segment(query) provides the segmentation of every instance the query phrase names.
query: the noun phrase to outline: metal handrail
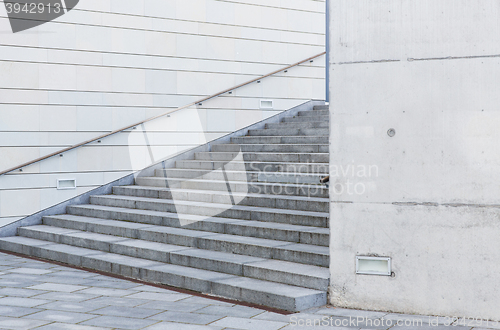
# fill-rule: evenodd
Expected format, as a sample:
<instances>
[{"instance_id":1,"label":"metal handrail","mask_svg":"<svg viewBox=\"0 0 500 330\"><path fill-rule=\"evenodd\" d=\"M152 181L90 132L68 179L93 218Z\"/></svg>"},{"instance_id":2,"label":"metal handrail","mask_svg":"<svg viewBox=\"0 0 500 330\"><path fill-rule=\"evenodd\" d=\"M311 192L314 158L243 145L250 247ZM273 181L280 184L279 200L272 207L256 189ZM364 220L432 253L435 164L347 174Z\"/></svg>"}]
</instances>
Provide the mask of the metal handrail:
<instances>
[{"instance_id":1,"label":"metal handrail","mask_svg":"<svg viewBox=\"0 0 500 330\"><path fill-rule=\"evenodd\" d=\"M262 76L243 83L196 101L184 106L170 110L164 113L116 130L86 141L77 144L47 155L22 164L12 168L0 172L0 176L16 170L20 170L25 167L64 153L86 145L124 131L135 127L145 123L162 117L204 102L213 98L217 97L234 90L258 81L278 73L312 60L326 54L326 52L321 53L278 70L272 72Z\"/></svg>"}]
</instances>

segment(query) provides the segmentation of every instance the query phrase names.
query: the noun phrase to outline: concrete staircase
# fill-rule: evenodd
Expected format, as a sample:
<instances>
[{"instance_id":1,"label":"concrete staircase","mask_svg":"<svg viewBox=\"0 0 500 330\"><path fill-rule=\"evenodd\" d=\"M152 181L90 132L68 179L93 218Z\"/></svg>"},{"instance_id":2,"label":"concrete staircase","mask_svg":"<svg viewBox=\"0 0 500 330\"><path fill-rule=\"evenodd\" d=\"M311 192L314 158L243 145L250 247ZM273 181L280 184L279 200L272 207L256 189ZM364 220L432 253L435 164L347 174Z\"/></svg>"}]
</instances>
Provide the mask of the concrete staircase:
<instances>
[{"instance_id":1,"label":"concrete staircase","mask_svg":"<svg viewBox=\"0 0 500 330\"><path fill-rule=\"evenodd\" d=\"M18 236L0 239L1 249L144 280L286 310L297 311L326 304L329 279L329 208L328 189L318 184L320 177L327 175L329 158L328 150L329 118L326 106L315 106L314 110L300 112L294 117L287 117L278 124L268 124L265 129L250 130L247 136L232 138L231 143L214 145L211 151L196 153L193 160L177 161L176 167L156 170L155 176L136 178L136 185L114 187L112 195L92 196L90 205L67 206L67 214L43 217L43 225L18 228Z\"/></svg>"}]
</instances>

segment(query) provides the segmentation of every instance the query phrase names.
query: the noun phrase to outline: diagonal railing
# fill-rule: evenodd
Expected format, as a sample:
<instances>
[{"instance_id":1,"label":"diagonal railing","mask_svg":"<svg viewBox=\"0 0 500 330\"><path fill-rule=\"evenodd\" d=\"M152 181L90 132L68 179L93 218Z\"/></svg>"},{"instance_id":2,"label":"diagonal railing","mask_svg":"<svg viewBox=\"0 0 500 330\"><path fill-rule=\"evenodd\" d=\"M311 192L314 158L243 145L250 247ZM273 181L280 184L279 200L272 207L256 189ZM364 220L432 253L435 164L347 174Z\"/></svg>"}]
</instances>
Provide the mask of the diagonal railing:
<instances>
[{"instance_id":1,"label":"diagonal railing","mask_svg":"<svg viewBox=\"0 0 500 330\"><path fill-rule=\"evenodd\" d=\"M74 145L58 151L24 163L15 167L10 168L1 172L0 171L0 176L23 168L28 166L75 149L103 139L110 136L127 130L173 113L190 107L204 102L240 88L276 74L282 72L299 65L313 60L321 56L326 54L326 52L321 53L285 67L267 74L240 84L203 98L194 102L166 112L161 114L127 126L102 135L94 138Z\"/></svg>"}]
</instances>

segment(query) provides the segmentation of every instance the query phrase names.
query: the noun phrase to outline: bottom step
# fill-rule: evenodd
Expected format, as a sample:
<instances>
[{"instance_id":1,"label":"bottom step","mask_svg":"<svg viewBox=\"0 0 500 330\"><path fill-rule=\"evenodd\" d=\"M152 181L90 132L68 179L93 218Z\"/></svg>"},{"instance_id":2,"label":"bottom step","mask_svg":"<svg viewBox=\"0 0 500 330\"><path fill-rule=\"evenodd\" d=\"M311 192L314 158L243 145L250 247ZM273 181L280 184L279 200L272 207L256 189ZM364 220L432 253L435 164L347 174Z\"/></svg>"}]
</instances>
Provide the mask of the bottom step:
<instances>
[{"instance_id":1,"label":"bottom step","mask_svg":"<svg viewBox=\"0 0 500 330\"><path fill-rule=\"evenodd\" d=\"M223 297L276 308L294 312L325 305L328 301L326 292L283 284L187 267L131 257L45 241L16 236L14 237L0 238L0 249L22 254L115 274L150 282L157 283Z\"/></svg>"}]
</instances>

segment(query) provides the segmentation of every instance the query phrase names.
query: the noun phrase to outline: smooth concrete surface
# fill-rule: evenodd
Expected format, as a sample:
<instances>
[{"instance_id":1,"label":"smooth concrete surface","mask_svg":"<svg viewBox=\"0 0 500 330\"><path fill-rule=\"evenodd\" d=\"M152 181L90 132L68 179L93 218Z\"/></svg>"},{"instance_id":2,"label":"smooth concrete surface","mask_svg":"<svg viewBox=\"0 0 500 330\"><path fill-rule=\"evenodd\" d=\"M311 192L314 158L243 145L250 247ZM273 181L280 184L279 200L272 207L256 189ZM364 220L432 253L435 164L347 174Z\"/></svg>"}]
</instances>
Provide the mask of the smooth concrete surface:
<instances>
[{"instance_id":1,"label":"smooth concrete surface","mask_svg":"<svg viewBox=\"0 0 500 330\"><path fill-rule=\"evenodd\" d=\"M497 35L499 1L485 0L474 4L460 0L402 0L362 1L340 0L331 3L331 142L330 162L331 234L331 275L330 302L337 306L409 313L432 313L444 316L454 315L500 320L500 298L496 293L500 288L498 258L500 229L499 219L500 145L497 128L499 120L498 83L500 49ZM392 276L356 275L356 256L392 257Z\"/></svg>"}]
</instances>

